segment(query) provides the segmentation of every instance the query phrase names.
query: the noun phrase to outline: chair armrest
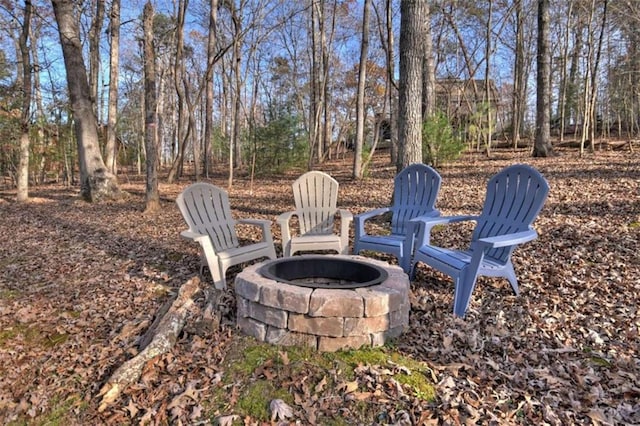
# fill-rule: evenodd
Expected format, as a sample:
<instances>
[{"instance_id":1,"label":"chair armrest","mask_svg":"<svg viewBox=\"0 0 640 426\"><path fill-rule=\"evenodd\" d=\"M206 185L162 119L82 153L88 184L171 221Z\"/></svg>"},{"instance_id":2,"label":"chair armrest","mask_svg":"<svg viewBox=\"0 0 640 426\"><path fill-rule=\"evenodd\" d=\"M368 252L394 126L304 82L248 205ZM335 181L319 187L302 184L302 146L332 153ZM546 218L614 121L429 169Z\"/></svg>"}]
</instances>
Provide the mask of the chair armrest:
<instances>
[{"instance_id":1,"label":"chair armrest","mask_svg":"<svg viewBox=\"0 0 640 426\"><path fill-rule=\"evenodd\" d=\"M201 234L194 232L190 230L184 230L186 231L182 231L180 235L184 238L187 239L192 240L196 242L200 242L205 239L207 239L210 237L206 234Z\"/></svg>"},{"instance_id":2,"label":"chair armrest","mask_svg":"<svg viewBox=\"0 0 640 426\"><path fill-rule=\"evenodd\" d=\"M356 240L359 240L362 236L367 235L365 229L365 225L366 221L378 216L380 216L392 210L390 207L384 207L375 209L353 216L354 224L354 232Z\"/></svg>"},{"instance_id":3,"label":"chair armrest","mask_svg":"<svg viewBox=\"0 0 640 426\"><path fill-rule=\"evenodd\" d=\"M289 223L291 219L294 215L298 215L296 211L289 211L281 214L277 217L276 222L279 226L281 231L281 235L283 254L284 257L288 257L290 255L291 233Z\"/></svg>"},{"instance_id":4,"label":"chair armrest","mask_svg":"<svg viewBox=\"0 0 640 426\"><path fill-rule=\"evenodd\" d=\"M353 214L349 210L343 209L338 209L338 214L340 215L341 223L341 229L340 234L342 249L342 254L349 254L349 228L353 220Z\"/></svg>"},{"instance_id":5,"label":"chair armrest","mask_svg":"<svg viewBox=\"0 0 640 426\"><path fill-rule=\"evenodd\" d=\"M431 229L437 225L443 225L472 220L477 220L478 216L470 215L448 216L443 217L441 216L430 216L430 214L419 216L409 221L415 224L413 225L419 226L419 230L417 234L417 247L429 244Z\"/></svg>"},{"instance_id":6,"label":"chair armrest","mask_svg":"<svg viewBox=\"0 0 640 426\"><path fill-rule=\"evenodd\" d=\"M342 222L352 223L353 219L353 215L349 210L345 209L339 209L337 210Z\"/></svg>"},{"instance_id":7,"label":"chair armrest","mask_svg":"<svg viewBox=\"0 0 640 426\"><path fill-rule=\"evenodd\" d=\"M271 228L271 221L264 219L240 219L236 221L236 224L243 224L255 226L262 228L262 241L266 241L268 242L272 241Z\"/></svg>"},{"instance_id":8,"label":"chair armrest","mask_svg":"<svg viewBox=\"0 0 640 426\"><path fill-rule=\"evenodd\" d=\"M476 241L476 243L484 248L496 248L516 245L531 241L537 238L538 234L535 230L531 229L530 230L514 233L491 237L481 238Z\"/></svg>"},{"instance_id":9,"label":"chair armrest","mask_svg":"<svg viewBox=\"0 0 640 426\"><path fill-rule=\"evenodd\" d=\"M345 234L348 241L349 229L350 225L353 221L353 215L349 210L343 209L338 209L338 213L340 217L341 221L341 236L345 237Z\"/></svg>"},{"instance_id":10,"label":"chair armrest","mask_svg":"<svg viewBox=\"0 0 640 426\"><path fill-rule=\"evenodd\" d=\"M276 221L280 226L285 225L289 224L288 223L291 219L297 212L295 211L288 211L290 212L285 212L280 214L276 219Z\"/></svg>"},{"instance_id":11,"label":"chair armrest","mask_svg":"<svg viewBox=\"0 0 640 426\"><path fill-rule=\"evenodd\" d=\"M361 221L363 222L377 216L380 216L390 211L391 211L391 207L382 207L384 208L379 208L375 209L356 215L354 215L354 221Z\"/></svg>"},{"instance_id":12,"label":"chair armrest","mask_svg":"<svg viewBox=\"0 0 640 426\"><path fill-rule=\"evenodd\" d=\"M454 216L431 216L432 213L420 216L410 220L413 222L421 222L430 227L441 224L446 224L465 221L470 220L476 220L477 216L468 215Z\"/></svg>"}]
</instances>

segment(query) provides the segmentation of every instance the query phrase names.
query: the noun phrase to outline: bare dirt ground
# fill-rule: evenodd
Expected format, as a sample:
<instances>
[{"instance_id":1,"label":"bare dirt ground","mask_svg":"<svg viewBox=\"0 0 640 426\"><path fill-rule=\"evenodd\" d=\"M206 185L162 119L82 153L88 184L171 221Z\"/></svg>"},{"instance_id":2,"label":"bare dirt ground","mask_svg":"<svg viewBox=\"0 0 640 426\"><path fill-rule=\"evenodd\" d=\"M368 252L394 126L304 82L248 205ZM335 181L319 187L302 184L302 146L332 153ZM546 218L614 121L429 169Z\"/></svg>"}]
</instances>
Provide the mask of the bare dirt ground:
<instances>
[{"instance_id":1,"label":"bare dirt ground","mask_svg":"<svg viewBox=\"0 0 640 426\"><path fill-rule=\"evenodd\" d=\"M533 159L527 151L496 151L491 159L471 154L439 170L444 180L437 205L444 215L480 213L487 180L503 167L518 162L530 163L546 176L552 191L535 225L540 237L513 253L522 295L514 297L506 280L480 278L465 320L452 317L453 288L450 279L422 265L412 285L410 327L392 346L398 351L429 366L438 396L430 402L386 387L364 400L371 411L388 413L383 417L363 416L359 402L343 396L344 390L309 384L316 394L305 407L293 405L292 424L311 424L308 410L313 404L314 418L334 419L334 424L376 423L409 424L640 424L640 162L636 153L602 150L580 159L575 151L565 150L559 158ZM26 205L15 204L15 191L0 190L0 410L0 422L20 424L204 424L218 414L234 414L233 403L227 413L208 413L207 406L220 379L228 350L238 338L231 305L219 330L199 330L191 325L200 313L194 312L173 350L147 365L139 382L125 391L113 405L100 413L98 391L117 367L137 353L136 344L166 300L199 269L198 247L178 237L185 225L173 200L190 181L186 176L177 185L160 185L163 210L156 216L144 215L144 181L122 176L122 188L131 194L126 201L94 205L77 200L77 189L51 185L31 189L32 200ZM381 152L365 181L350 180L351 159L336 160L319 167L340 180L340 206L357 213L388 204L395 172ZM293 172L285 176L258 178L252 185L246 177L238 178L229 193L236 216L275 219L278 214L294 207L289 185L298 175ZM436 232L433 243L463 246L471 228L465 225ZM296 393L295 379L272 378L280 387ZM247 415L236 424L261 424L260 420ZM223 172L212 180L216 185L227 186ZM228 280L231 289L238 267L230 269ZM273 234L279 251L279 233L274 221ZM248 240L252 235L242 229L241 235Z\"/></svg>"}]
</instances>

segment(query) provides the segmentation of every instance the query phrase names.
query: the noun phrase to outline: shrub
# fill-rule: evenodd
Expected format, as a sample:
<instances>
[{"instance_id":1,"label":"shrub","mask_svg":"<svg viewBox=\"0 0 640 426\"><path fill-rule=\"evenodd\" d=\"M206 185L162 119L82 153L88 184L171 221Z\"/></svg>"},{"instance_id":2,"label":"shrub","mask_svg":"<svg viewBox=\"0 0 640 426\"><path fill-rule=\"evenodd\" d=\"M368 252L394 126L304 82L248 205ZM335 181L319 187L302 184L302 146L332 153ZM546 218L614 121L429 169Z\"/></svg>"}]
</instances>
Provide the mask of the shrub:
<instances>
[{"instance_id":1,"label":"shrub","mask_svg":"<svg viewBox=\"0 0 640 426\"><path fill-rule=\"evenodd\" d=\"M439 112L428 118L423 124L422 131L422 155L424 163L437 167L442 164L457 159L465 148L465 144L455 133L447 117L443 113Z\"/></svg>"}]
</instances>

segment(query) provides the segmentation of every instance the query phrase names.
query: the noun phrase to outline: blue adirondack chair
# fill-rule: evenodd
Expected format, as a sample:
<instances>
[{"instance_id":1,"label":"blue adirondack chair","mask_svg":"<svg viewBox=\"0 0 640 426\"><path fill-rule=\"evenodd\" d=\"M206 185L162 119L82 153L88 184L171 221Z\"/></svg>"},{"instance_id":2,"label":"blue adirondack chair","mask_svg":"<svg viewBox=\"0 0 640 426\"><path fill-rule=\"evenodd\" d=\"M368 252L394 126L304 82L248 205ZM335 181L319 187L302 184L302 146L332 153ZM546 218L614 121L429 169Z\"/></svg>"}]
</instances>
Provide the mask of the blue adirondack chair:
<instances>
[{"instance_id":1,"label":"blue adirondack chair","mask_svg":"<svg viewBox=\"0 0 640 426\"><path fill-rule=\"evenodd\" d=\"M549 184L538 171L527 165L520 164L507 167L491 178L487 186L486 197L483 209L479 216L462 216L414 219L422 224L418 247L415 251L411 268L411 276L414 277L416 264L422 262L452 277L455 287L453 311L455 315L463 317L467 311L472 293L478 276L505 277L510 283L515 295L519 294L518 284L511 258L512 252L518 245L536 239L538 234L531 226L543 206L549 190ZM458 222L475 219L476 224L468 250L453 250L434 246L429 243L430 233L433 226Z\"/></svg>"},{"instance_id":2,"label":"blue adirondack chair","mask_svg":"<svg viewBox=\"0 0 640 426\"><path fill-rule=\"evenodd\" d=\"M434 169L424 164L418 163L407 166L394 179L393 201L392 206L375 209L355 216L354 221L355 232L354 247L354 253L357 254L364 250L387 253L396 256L399 264L405 272L409 273L414 240L414 223L409 221L420 216L439 216L439 211L435 209L435 203L441 184L441 177ZM364 226L367 221L391 212L391 233L387 235L368 235Z\"/></svg>"}]
</instances>

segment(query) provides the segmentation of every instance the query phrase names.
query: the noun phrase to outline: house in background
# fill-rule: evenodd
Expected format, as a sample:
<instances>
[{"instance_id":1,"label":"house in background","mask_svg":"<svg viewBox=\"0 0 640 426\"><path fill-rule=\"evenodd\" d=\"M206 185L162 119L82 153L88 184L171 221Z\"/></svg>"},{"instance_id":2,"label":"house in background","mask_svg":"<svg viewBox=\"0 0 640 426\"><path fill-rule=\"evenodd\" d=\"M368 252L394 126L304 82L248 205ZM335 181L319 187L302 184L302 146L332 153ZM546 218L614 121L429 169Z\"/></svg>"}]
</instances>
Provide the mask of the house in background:
<instances>
[{"instance_id":1,"label":"house in background","mask_svg":"<svg viewBox=\"0 0 640 426\"><path fill-rule=\"evenodd\" d=\"M490 104L492 111L492 128L494 132L499 132L504 128L508 118L505 98L496 86L494 80L446 78L436 80L436 108L445 113L455 127L461 130L481 119L487 113L483 113L483 105ZM489 96L487 99L487 83L488 85Z\"/></svg>"}]
</instances>

